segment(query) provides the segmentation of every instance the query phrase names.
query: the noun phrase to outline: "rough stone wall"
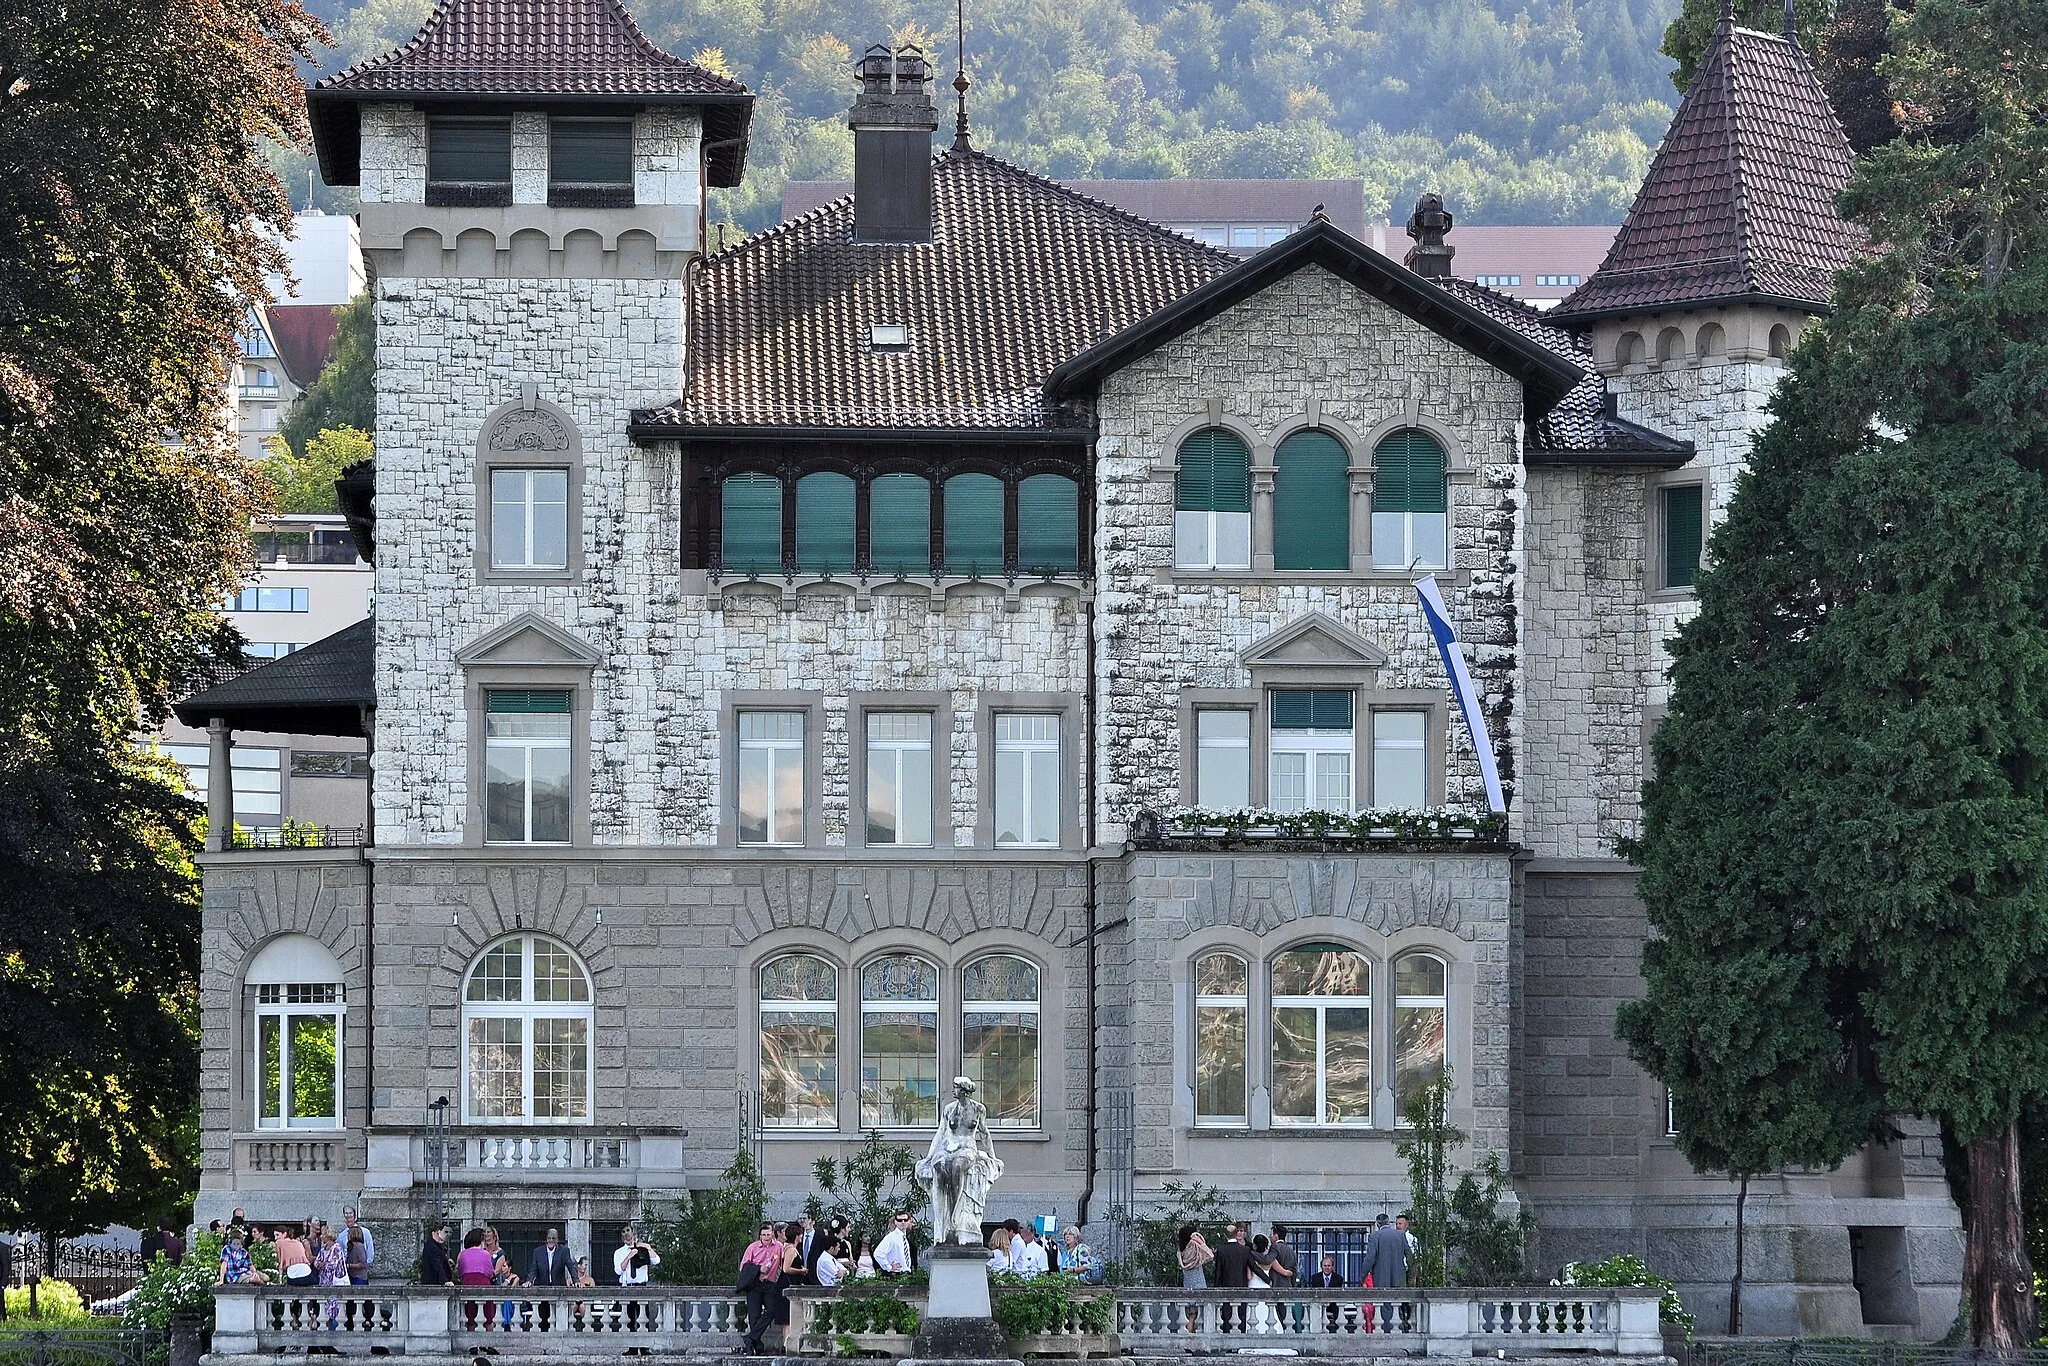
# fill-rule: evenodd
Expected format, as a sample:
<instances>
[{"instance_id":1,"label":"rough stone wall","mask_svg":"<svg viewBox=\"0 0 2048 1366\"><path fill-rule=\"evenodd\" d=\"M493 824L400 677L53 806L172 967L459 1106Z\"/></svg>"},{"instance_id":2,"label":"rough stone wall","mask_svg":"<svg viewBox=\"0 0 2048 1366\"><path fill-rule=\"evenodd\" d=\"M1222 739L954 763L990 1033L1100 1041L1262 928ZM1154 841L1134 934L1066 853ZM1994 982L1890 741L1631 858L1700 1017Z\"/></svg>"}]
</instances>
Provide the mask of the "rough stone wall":
<instances>
[{"instance_id":1,"label":"rough stone wall","mask_svg":"<svg viewBox=\"0 0 2048 1366\"><path fill-rule=\"evenodd\" d=\"M547 203L550 166L550 147L547 115L540 113L515 113L512 117L512 201L516 204L543 204Z\"/></svg>"},{"instance_id":2,"label":"rough stone wall","mask_svg":"<svg viewBox=\"0 0 2048 1366\"><path fill-rule=\"evenodd\" d=\"M427 139L425 114L417 106L373 103L360 105L360 202L424 204L427 172Z\"/></svg>"},{"instance_id":3,"label":"rough stone wall","mask_svg":"<svg viewBox=\"0 0 2048 1366\"><path fill-rule=\"evenodd\" d=\"M698 161L702 122L696 114L675 107L642 111L635 118L633 166L636 204L697 205L703 200Z\"/></svg>"},{"instance_id":4,"label":"rough stone wall","mask_svg":"<svg viewBox=\"0 0 2048 1366\"><path fill-rule=\"evenodd\" d=\"M1479 472L1476 481L1451 480L1452 572L1437 574L1487 707L1497 750L1504 749L1513 699L1520 552L1513 539L1521 486L1518 438L1523 403L1519 382L1318 267L1297 272L1107 379L1099 399L1097 562L1101 585L1098 631L1103 717L1098 737L1098 837L1114 844L1134 811L1179 804L1181 687L1248 687L1237 653L1309 611L1325 613L1387 651L1378 686L1447 689L1443 669L1406 574L1358 575L1336 583L1286 583L1174 570L1174 482L1153 469L1173 464L1170 436L1219 397L1225 415L1265 436L1302 420L1315 399L1325 420L1362 435L1406 410L1412 395L1423 415L1450 429ZM1484 810L1484 797L1466 728L1453 720L1447 742L1447 800ZM1503 775L1513 775L1515 755L1503 754ZM1354 451L1354 464L1370 464L1370 451Z\"/></svg>"}]
</instances>

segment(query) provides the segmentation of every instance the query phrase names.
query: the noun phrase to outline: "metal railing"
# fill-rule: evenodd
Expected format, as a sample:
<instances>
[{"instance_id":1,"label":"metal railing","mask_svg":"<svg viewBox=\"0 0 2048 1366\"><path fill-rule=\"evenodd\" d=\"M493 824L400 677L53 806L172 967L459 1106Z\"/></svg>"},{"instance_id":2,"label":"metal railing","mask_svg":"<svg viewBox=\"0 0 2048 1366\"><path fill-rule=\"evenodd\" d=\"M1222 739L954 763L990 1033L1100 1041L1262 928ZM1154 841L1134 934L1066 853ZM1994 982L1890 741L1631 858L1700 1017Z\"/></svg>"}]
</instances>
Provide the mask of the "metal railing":
<instances>
[{"instance_id":1,"label":"metal railing","mask_svg":"<svg viewBox=\"0 0 2048 1366\"><path fill-rule=\"evenodd\" d=\"M33 1278L52 1278L72 1284L87 1302L113 1298L133 1288L145 1271L144 1258L139 1250L60 1240L57 1245L54 1272L47 1267L42 1239L36 1235L21 1235L13 1250L10 1284L23 1287Z\"/></svg>"},{"instance_id":2,"label":"metal railing","mask_svg":"<svg viewBox=\"0 0 2048 1366\"><path fill-rule=\"evenodd\" d=\"M323 826L307 823L293 822L280 827L236 827L232 834L232 848L241 851L265 851L364 847L366 836L364 827Z\"/></svg>"},{"instance_id":3,"label":"metal railing","mask_svg":"<svg viewBox=\"0 0 2048 1366\"><path fill-rule=\"evenodd\" d=\"M594 1351L609 1355L642 1349L652 1353L738 1349L745 1333L745 1300L727 1288L661 1286L566 1288L427 1287L423 1286L301 1288L235 1285L215 1289L216 1321L211 1347L215 1355L269 1354L318 1348L344 1354L396 1353L474 1356L480 1350L509 1355Z\"/></svg>"},{"instance_id":4,"label":"metal railing","mask_svg":"<svg viewBox=\"0 0 2048 1366\"><path fill-rule=\"evenodd\" d=\"M0 1366L145 1366L149 1337L141 1330L101 1327L66 1327L0 1332Z\"/></svg>"}]
</instances>

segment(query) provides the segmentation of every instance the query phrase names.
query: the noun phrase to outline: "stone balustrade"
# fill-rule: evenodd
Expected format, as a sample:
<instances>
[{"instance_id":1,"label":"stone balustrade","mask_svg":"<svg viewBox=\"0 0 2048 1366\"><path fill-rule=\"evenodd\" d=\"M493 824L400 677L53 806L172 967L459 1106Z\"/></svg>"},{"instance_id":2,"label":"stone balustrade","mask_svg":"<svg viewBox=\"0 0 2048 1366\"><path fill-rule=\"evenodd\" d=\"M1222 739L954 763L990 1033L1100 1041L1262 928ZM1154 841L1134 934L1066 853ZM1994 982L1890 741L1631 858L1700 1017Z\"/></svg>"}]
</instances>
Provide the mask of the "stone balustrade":
<instances>
[{"instance_id":1,"label":"stone balustrade","mask_svg":"<svg viewBox=\"0 0 2048 1366\"><path fill-rule=\"evenodd\" d=\"M316 1349L348 1355L455 1355L473 1359L480 1350L502 1355L619 1356L642 1349L649 1353L736 1352L743 1341L745 1300L725 1288L668 1286L572 1288L498 1288L486 1299L490 1287L354 1286L310 1288L236 1285L217 1287L214 1356L270 1355Z\"/></svg>"}]
</instances>

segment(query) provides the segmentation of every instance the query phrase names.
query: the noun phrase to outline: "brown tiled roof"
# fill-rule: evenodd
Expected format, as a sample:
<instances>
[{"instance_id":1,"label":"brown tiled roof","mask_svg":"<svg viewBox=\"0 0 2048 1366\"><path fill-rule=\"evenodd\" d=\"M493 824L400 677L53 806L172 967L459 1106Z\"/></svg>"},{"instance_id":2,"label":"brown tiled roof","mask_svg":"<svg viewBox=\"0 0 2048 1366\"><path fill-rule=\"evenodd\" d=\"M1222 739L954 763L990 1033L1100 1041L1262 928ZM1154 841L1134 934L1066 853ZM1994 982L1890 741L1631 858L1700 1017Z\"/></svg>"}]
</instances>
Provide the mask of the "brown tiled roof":
<instances>
[{"instance_id":1,"label":"brown tiled roof","mask_svg":"<svg viewBox=\"0 0 2048 1366\"><path fill-rule=\"evenodd\" d=\"M1601 269L1554 311L1557 317L1587 318L1747 298L1775 300L1823 310L1831 297L1833 276L1862 249L1859 233L1835 214L1832 201L1849 180L1852 156L1845 135L1803 51L1786 37L1740 29L1724 21L1718 29Z\"/></svg>"},{"instance_id":2,"label":"brown tiled roof","mask_svg":"<svg viewBox=\"0 0 2048 1366\"><path fill-rule=\"evenodd\" d=\"M312 386L331 354L343 306L313 304L309 305L269 305L264 310L264 319L275 349L287 375L301 389Z\"/></svg>"},{"instance_id":3,"label":"brown tiled roof","mask_svg":"<svg viewBox=\"0 0 2048 1366\"><path fill-rule=\"evenodd\" d=\"M323 166L347 176L329 183L354 183L358 150L355 104L366 101L487 97L495 100L626 104L691 103L732 106L714 115L707 109L706 143L745 135L751 97L744 85L659 48L643 33L619 0L440 0L421 30L403 46L317 82L308 97ZM714 152L712 184L737 184L743 146Z\"/></svg>"},{"instance_id":4,"label":"brown tiled roof","mask_svg":"<svg viewBox=\"0 0 2048 1366\"><path fill-rule=\"evenodd\" d=\"M636 414L634 432L649 437L705 428L924 429L1061 429L1086 425L1083 412L1047 403L1042 386L1055 366L1236 265L1237 260L979 152L950 150L937 159L934 178L934 235L928 244L857 244L852 240L853 202L846 197L705 259L689 295L689 352L683 397L673 405ZM871 349L869 328L877 323L908 326L909 348L898 353Z\"/></svg>"}]
</instances>

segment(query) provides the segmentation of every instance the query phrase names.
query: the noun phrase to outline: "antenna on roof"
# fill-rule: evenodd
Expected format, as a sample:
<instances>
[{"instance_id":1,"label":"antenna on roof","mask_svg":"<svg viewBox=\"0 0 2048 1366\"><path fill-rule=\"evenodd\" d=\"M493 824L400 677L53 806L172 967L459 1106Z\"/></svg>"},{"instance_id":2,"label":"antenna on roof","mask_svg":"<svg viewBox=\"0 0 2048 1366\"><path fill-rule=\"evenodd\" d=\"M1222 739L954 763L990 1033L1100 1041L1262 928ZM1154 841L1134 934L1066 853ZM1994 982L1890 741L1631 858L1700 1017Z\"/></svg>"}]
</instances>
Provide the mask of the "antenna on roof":
<instances>
[{"instance_id":1,"label":"antenna on roof","mask_svg":"<svg viewBox=\"0 0 2048 1366\"><path fill-rule=\"evenodd\" d=\"M967 104L967 96L971 83L965 72L964 55L964 0L956 0L956 76L953 86L957 93L956 133L953 149L961 151L971 150L971 145Z\"/></svg>"}]
</instances>

